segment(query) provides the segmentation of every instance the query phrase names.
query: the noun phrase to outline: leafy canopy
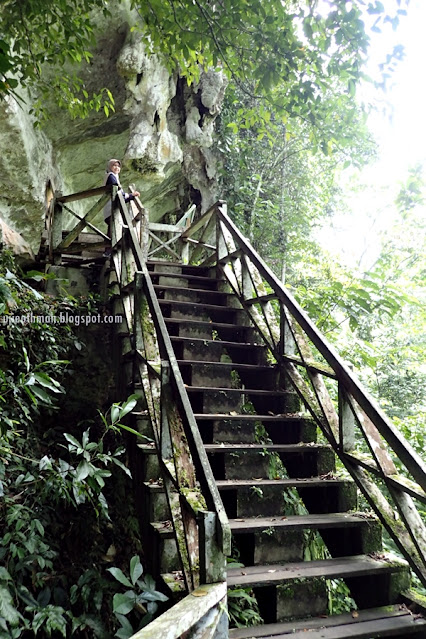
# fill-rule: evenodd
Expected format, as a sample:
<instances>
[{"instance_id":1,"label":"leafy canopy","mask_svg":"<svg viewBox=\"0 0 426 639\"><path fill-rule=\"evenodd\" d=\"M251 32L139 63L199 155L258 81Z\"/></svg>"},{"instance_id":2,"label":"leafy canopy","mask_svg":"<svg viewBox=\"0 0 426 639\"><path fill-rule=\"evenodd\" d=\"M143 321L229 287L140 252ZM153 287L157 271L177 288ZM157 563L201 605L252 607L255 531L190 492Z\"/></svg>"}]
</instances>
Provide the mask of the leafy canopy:
<instances>
[{"instance_id":1,"label":"leafy canopy","mask_svg":"<svg viewBox=\"0 0 426 639\"><path fill-rule=\"evenodd\" d=\"M267 98L277 112L313 119L324 95L337 82L342 83L349 95L353 95L356 84L362 76L369 40L363 18L363 11L376 17L374 30L389 20L395 27L409 0L394 0L390 3L392 14L387 14L382 2L360 0L238 0L130 0L136 21L131 27L140 29L150 52L160 54L170 69L176 69L191 82L199 77L201 68L220 67L233 82L252 95ZM90 98L78 77L67 78L63 66L67 61L78 65L90 60L97 18L100 12L108 16L112 5L105 0L29 0L22 2L6 0L2 3L0 29L0 97L14 92L19 84L43 83L45 66L58 67L63 81L52 83L58 99L66 86L71 86L92 108L99 109L103 102L99 95ZM280 96L273 98L271 92L277 86L281 87ZM107 110L112 96L106 94Z\"/></svg>"}]
</instances>

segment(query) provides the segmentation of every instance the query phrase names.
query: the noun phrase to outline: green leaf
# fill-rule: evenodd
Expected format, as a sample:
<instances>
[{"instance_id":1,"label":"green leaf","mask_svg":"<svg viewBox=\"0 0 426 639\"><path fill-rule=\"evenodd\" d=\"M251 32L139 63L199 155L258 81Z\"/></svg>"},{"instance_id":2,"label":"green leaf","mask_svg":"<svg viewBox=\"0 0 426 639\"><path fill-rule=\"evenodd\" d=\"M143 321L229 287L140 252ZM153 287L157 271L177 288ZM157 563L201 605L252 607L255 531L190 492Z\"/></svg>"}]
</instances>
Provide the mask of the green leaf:
<instances>
[{"instance_id":1,"label":"green leaf","mask_svg":"<svg viewBox=\"0 0 426 639\"><path fill-rule=\"evenodd\" d=\"M112 567L107 569L107 571L111 573L115 579L127 587L133 588L133 585L120 569L117 567Z\"/></svg>"},{"instance_id":2,"label":"green leaf","mask_svg":"<svg viewBox=\"0 0 426 639\"><path fill-rule=\"evenodd\" d=\"M133 584L134 585L139 578L143 573L143 568L138 555L131 557L130 564L130 577Z\"/></svg>"},{"instance_id":3,"label":"green leaf","mask_svg":"<svg viewBox=\"0 0 426 639\"><path fill-rule=\"evenodd\" d=\"M85 460L84 460L82 461L81 461L77 468L75 478L78 481L83 481L88 475L93 474L93 467L90 463Z\"/></svg>"},{"instance_id":4,"label":"green leaf","mask_svg":"<svg viewBox=\"0 0 426 639\"><path fill-rule=\"evenodd\" d=\"M77 439L68 433L64 433L64 435L65 439L75 446L77 448L82 450L82 447L80 443Z\"/></svg>"},{"instance_id":5,"label":"green leaf","mask_svg":"<svg viewBox=\"0 0 426 639\"><path fill-rule=\"evenodd\" d=\"M138 395L134 394L130 396L129 396L120 409L119 414L119 418L121 419L122 418L130 412L131 412L136 405L138 400Z\"/></svg>"},{"instance_id":6,"label":"green leaf","mask_svg":"<svg viewBox=\"0 0 426 639\"><path fill-rule=\"evenodd\" d=\"M63 390L60 384L55 380L45 373L34 372L34 378L40 385L45 387L51 390L56 393L60 393L64 391Z\"/></svg>"},{"instance_id":7,"label":"green leaf","mask_svg":"<svg viewBox=\"0 0 426 639\"><path fill-rule=\"evenodd\" d=\"M8 588L4 585L0 584L0 617L2 617L12 626L17 626L20 622L21 616L18 611L14 606L13 599L11 594Z\"/></svg>"},{"instance_id":8,"label":"green leaf","mask_svg":"<svg viewBox=\"0 0 426 639\"><path fill-rule=\"evenodd\" d=\"M114 423L118 421L120 414L120 409L118 405L114 404L111 408L111 419L112 423Z\"/></svg>"},{"instance_id":9,"label":"green leaf","mask_svg":"<svg viewBox=\"0 0 426 639\"><path fill-rule=\"evenodd\" d=\"M136 602L136 596L133 591L129 591L123 594L119 593L116 593L113 598L113 612L125 615L132 611Z\"/></svg>"},{"instance_id":10,"label":"green leaf","mask_svg":"<svg viewBox=\"0 0 426 639\"><path fill-rule=\"evenodd\" d=\"M118 459L114 457L111 458L111 459L113 463L119 467L131 478L132 476L131 471Z\"/></svg>"}]
</instances>

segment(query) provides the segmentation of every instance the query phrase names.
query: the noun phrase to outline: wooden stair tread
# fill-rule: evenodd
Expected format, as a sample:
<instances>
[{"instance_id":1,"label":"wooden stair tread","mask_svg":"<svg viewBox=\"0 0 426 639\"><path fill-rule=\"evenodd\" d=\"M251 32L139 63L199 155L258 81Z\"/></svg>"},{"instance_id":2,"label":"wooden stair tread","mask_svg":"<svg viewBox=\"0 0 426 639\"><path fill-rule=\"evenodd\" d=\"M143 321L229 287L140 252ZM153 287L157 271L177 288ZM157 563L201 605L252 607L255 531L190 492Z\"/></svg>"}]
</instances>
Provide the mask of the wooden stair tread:
<instances>
[{"instance_id":1,"label":"wooden stair tread","mask_svg":"<svg viewBox=\"0 0 426 639\"><path fill-rule=\"evenodd\" d=\"M202 282L202 281L216 283L214 284L220 283L225 281L222 279L199 275L191 274L177 273L173 273L165 271L149 271L151 278L156 277L165 277L185 279L197 281Z\"/></svg>"},{"instance_id":2,"label":"wooden stair tread","mask_svg":"<svg viewBox=\"0 0 426 639\"><path fill-rule=\"evenodd\" d=\"M371 518L366 518L359 514L349 513L328 513L322 514L293 515L272 517L238 518L229 520L232 533L256 532L271 528L284 528L289 529L312 528L318 529L332 527L362 526L367 521L371 521Z\"/></svg>"},{"instance_id":3,"label":"wooden stair tread","mask_svg":"<svg viewBox=\"0 0 426 639\"><path fill-rule=\"evenodd\" d=\"M383 636L400 635L402 630L406 630L411 634L426 625L426 619L415 616L403 605L396 604L394 605L362 610L358 610L354 613L347 613L326 617L318 617L295 621L269 624L254 627L230 629L228 639L279 639L284 636L301 637L312 637L318 639L343 639L351 637L358 639ZM399 631L391 634L387 632L394 629Z\"/></svg>"},{"instance_id":4,"label":"wooden stair tread","mask_svg":"<svg viewBox=\"0 0 426 639\"><path fill-rule=\"evenodd\" d=\"M207 310L219 311L232 312L242 312L244 309L212 304L202 303L204 302L185 301L165 299L158 299L160 305L164 305L194 307Z\"/></svg>"},{"instance_id":5,"label":"wooden stair tread","mask_svg":"<svg viewBox=\"0 0 426 639\"><path fill-rule=\"evenodd\" d=\"M259 370L260 372L265 371L273 371L275 370L274 366L251 364L228 362L209 361L201 360L182 360L178 359L177 361L179 365L193 365L212 366L216 366L224 368L230 368L230 370L237 368L243 370L253 370L251 371Z\"/></svg>"},{"instance_id":6,"label":"wooden stair tread","mask_svg":"<svg viewBox=\"0 0 426 639\"><path fill-rule=\"evenodd\" d=\"M281 453L301 453L303 454L309 451L313 451L330 450L330 446L326 444L317 444L313 442L304 443L303 442L295 444L279 444L235 443L205 444L204 447L207 453L257 452L262 452L267 451Z\"/></svg>"},{"instance_id":7,"label":"wooden stair tread","mask_svg":"<svg viewBox=\"0 0 426 639\"><path fill-rule=\"evenodd\" d=\"M233 388L223 387L207 386L186 385L186 389L188 393L197 392L205 392L212 391L219 392L223 391L229 393L242 394L246 394L266 396L286 396L292 391L276 390L255 389L245 388Z\"/></svg>"},{"instance_id":8,"label":"wooden stair tread","mask_svg":"<svg viewBox=\"0 0 426 639\"><path fill-rule=\"evenodd\" d=\"M188 292L191 292L210 295L215 295L219 296L232 297L234 293L209 289L200 289L187 287L183 288L178 286L158 284L154 284L154 289L157 290L171 291L175 291L181 294ZM169 301L180 301L178 300L166 300Z\"/></svg>"},{"instance_id":9,"label":"wooden stair tread","mask_svg":"<svg viewBox=\"0 0 426 639\"><path fill-rule=\"evenodd\" d=\"M278 585L283 582L298 579L307 579L321 577L328 579L357 577L362 576L370 576L374 574L405 570L406 563L387 554L381 554L376 557L367 555L361 555L341 557L322 560L302 561L295 563L250 566L242 568L232 568L227 571L228 586L254 587L261 586Z\"/></svg>"},{"instance_id":10,"label":"wooden stair tread","mask_svg":"<svg viewBox=\"0 0 426 639\"><path fill-rule=\"evenodd\" d=\"M252 326L237 325L233 325L228 323L222 322L217 322L209 320L193 318L185 318L184 320L181 318L174 318L164 317L165 323L181 324L183 320L186 326L193 326L198 325L207 326L213 329L219 328L227 328L225 329L233 328L236 330L244 329L253 331L254 330ZM188 339L196 339L192 337ZM233 310L239 310L238 308Z\"/></svg>"},{"instance_id":11,"label":"wooden stair tread","mask_svg":"<svg viewBox=\"0 0 426 639\"><path fill-rule=\"evenodd\" d=\"M190 344L194 342L198 344L208 345L211 344L217 344L225 348L260 349L265 349L266 347L262 344L249 343L232 341L228 340L212 339L205 339L196 337L176 336L171 336L171 342L181 342ZM206 323L210 325L210 321Z\"/></svg>"},{"instance_id":12,"label":"wooden stair tread","mask_svg":"<svg viewBox=\"0 0 426 639\"><path fill-rule=\"evenodd\" d=\"M330 446L326 444L317 444L312 442L310 443L284 444L247 444L243 443L209 444L204 445L206 452L212 454L220 453L251 452L263 452L265 451L290 454L288 453L303 454L312 451L316 452L324 450L330 450ZM156 453L156 448L154 443L141 443L136 446L145 453ZM147 416L147 411L139 413L142 416Z\"/></svg>"},{"instance_id":13,"label":"wooden stair tread","mask_svg":"<svg viewBox=\"0 0 426 639\"><path fill-rule=\"evenodd\" d=\"M246 414L240 413L236 414L218 413L211 414L203 413L197 413L193 415L197 421L214 420L244 420L248 422L280 422L284 421L293 422L296 420L312 421L312 418L308 415L304 413L284 414L269 415L255 414Z\"/></svg>"},{"instance_id":14,"label":"wooden stair tread","mask_svg":"<svg viewBox=\"0 0 426 639\"><path fill-rule=\"evenodd\" d=\"M284 487L296 487L296 488L325 486L330 485L337 485L350 482L351 480L338 477L331 477L327 476L323 477L296 478L276 479L258 478L260 479L244 479L240 480L236 479L216 480L216 484L220 490L231 490L237 488L250 488L253 486L270 486L274 485Z\"/></svg>"}]
</instances>

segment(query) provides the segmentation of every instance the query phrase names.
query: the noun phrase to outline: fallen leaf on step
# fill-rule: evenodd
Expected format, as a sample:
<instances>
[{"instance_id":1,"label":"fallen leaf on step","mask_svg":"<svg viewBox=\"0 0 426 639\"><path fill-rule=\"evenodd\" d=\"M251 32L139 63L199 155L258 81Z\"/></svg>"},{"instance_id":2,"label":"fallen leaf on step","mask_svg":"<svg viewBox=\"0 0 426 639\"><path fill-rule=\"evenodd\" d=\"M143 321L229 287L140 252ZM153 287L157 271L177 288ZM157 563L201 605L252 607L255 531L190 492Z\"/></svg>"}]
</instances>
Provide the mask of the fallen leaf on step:
<instances>
[{"instance_id":1,"label":"fallen leaf on step","mask_svg":"<svg viewBox=\"0 0 426 639\"><path fill-rule=\"evenodd\" d=\"M245 522L245 519L236 519L233 521L240 522Z\"/></svg>"},{"instance_id":2,"label":"fallen leaf on step","mask_svg":"<svg viewBox=\"0 0 426 639\"><path fill-rule=\"evenodd\" d=\"M205 591L193 591L191 592L192 596L197 597L202 597L207 595L209 593Z\"/></svg>"},{"instance_id":3,"label":"fallen leaf on step","mask_svg":"<svg viewBox=\"0 0 426 639\"><path fill-rule=\"evenodd\" d=\"M272 569L267 571L269 573L275 573L276 571L276 569Z\"/></svg>"},{"instance_id":4,"label":"fallen leaf on step","mask_svg":"<svg viewBox=\"0 0 426 639\"><path fill-rule=\"evenodd\" d=\"M357 611L353 611L352 613L352 617L355 618L359 617L359 613Z\"/></svg>"},{"instance_id":5,"label":"fallen leaf on step","mask_svg":"<svg viewBox=\"0 0 426 639\"><path fill-rule=\"evenodd\" d=\"M239 415L238 414L238 412L234 411L230 411L230 412L229 414L233 416Z\"/></svg>"}]
</instances>

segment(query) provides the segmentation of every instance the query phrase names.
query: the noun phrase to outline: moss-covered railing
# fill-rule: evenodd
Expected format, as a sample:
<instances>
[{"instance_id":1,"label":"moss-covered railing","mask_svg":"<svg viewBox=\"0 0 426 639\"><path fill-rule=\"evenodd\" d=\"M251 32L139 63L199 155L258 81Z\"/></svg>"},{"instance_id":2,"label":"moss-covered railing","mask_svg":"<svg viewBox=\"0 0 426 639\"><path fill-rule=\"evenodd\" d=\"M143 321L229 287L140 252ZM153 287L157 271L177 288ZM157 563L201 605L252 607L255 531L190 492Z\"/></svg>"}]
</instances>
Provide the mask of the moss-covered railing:
<instances>
[{"instance_id":1,"label":"moss-covered railing","mask_svg":"<svg viewBox=\"0 0 426 639\"><path fill-rule=\"evenodd\" d=\"M365 390L357 378L292 296L240 232L227 214L225 202L219 201L181 235L182 260L187 263L217 266L258 329L280 368L300 396L304 404L392 538L421 581L426 587L426 529L415 503L426 503L426 466L419 456Z\"/></svg>"},{"instance_id":2,"label":"moss-covered railing","mask_svg":"<svg viewBox=\"0 0 426 639\"><path fill-rule=\"evenodd\" d=\"M220 498L175 356L146 263L154 231L171 231L167 224L151 230L146 212L137 197L129 208L120 192L113 188L101 188L66 196L57 193L51 204L47 222L50 261L60 262L61 254L72 251L72 246L78 243L81 231L87 226L112 244L111 269L113 274L115 310L125 318L118 334L120 374L123 380L123 401L132 390L140 396L139 405L136 415L148 424L147 434L153 440L161 472L161 481L166 495L174 531L186 592L195 594L177 604L184 617L170 628L167 637L174 639L193 627L202 623L207 614L210 628L207 638L215 636L216 626L226 633L227 619L224 609L226 598L226 556L231 554L231 535L228 520ZM63 217L67 202L101 195L71 231L63 232ZM90 223L108 200L112 200L112 214L109 237ZM150 626L137 635L157 638L156 629L176 618L175 607L165 614L166 622L158 620L152 634ZM173 243L178 239L173 226ZM186 226L180 225L179 236Z\"/></svg>"}]
</instances>

